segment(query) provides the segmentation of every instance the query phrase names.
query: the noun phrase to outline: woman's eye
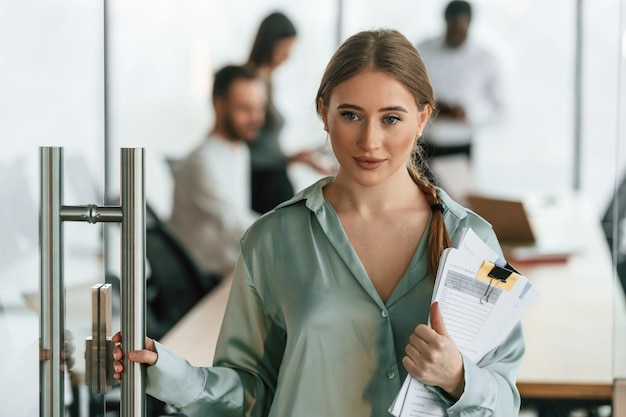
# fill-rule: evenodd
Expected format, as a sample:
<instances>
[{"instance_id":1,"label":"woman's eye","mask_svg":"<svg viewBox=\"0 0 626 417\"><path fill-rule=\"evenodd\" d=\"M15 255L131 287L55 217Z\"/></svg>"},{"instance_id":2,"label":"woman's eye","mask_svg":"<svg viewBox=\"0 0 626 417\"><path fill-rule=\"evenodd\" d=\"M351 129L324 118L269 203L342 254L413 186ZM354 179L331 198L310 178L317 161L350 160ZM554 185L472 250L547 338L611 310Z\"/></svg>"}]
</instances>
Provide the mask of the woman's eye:
<instances>
[{"instance_id":1,"label":"woman's eye","mask_svg":"<svg viewBox=\"0 0 626 417\"><path fill-rule=\"evenodd\" d=\"M397 116L385 116L383 119L384 123L393 125L394 124L395 124L402 119L401 118Z\"/></svg>"},{"instance_id":2,"label":"woman's eye","mask_svg":"<svg viewBox=\"0 0 626 417\"><path fill-rule=\"evenodd\" d=\"M340 114L347 120L350 121L354 121L358 120L358 116L353 112L352 112L347 111Z\"/></svg>"}]
</instances>

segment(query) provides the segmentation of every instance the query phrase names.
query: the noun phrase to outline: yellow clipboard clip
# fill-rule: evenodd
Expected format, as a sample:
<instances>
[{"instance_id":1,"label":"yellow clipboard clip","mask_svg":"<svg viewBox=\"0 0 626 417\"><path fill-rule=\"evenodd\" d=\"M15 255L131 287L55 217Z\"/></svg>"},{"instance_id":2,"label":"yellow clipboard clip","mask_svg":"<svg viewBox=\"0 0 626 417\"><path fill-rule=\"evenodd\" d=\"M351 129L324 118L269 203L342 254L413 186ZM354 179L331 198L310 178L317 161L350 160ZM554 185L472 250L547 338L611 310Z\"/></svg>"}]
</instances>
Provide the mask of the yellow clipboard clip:
<instances>
[{"instance_id":1,"label":"yellow clipboard clip","mask_svg":"<svg viewBox=\"0 0 626 417\"><path fill-rule=\"evenodd\" d=\"M512 268L500 267L488 261L483 261L475 276L478 279L488 284L485 294L481 297L480 302L483 304L487 303L490 295L496 287L510 292L519 278L519 273Z\"/></svg>"}]
</instances>

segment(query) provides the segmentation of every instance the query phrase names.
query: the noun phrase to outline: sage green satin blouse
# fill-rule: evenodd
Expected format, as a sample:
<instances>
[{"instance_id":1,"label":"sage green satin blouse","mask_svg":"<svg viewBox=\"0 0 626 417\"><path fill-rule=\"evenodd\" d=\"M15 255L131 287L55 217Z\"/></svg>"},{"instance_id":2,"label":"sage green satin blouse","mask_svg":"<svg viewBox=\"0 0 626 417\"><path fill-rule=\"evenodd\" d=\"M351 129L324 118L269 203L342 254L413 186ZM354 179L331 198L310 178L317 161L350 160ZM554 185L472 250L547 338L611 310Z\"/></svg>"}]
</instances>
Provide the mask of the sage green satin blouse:
<instances>
[{"instance_id":1,"label":"sage green satin blouse","mask_svg":"<svg viewBox=\"0 0 626 417\"><path fill-rule=\"evenodd\" d=\"M234 272L233 284L220 334L213 368L195 368L157 343L158 363L148 368L147 393L175 406L190 416L355 417L389 417L388 410L407 373L401 362L409 336L419 323L426 323L433 289L433 280L427 269L427 233L422 239L408 269L386 303L382 302L347 237L333 208L323 197L322 189L331 179L326 177L255 222L241 241L241 254ZM452 403L436 387L431 388L446 400L449 416L517 416L520 402L515 380L524 350L523 330L520 324L500 346L485 357L479 366L464 358L466 390L457 402ZM494 249L500 252L499 244L489 224L453 201L440 189L445 221L453 242L457 242L462 228L469 226Z\"/></svg>"}]
</instances>

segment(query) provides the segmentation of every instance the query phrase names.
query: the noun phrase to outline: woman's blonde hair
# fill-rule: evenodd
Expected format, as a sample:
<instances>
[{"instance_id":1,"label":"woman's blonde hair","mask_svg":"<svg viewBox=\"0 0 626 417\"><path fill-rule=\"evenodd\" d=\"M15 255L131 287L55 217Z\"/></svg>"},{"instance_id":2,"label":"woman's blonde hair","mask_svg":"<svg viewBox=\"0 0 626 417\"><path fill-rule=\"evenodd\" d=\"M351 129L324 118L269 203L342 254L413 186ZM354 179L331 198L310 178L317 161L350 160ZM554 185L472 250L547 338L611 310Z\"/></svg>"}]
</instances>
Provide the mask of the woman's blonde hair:
<instances>
[{"instance_id":1,"label":"woman's blonde hair","mask_svg":"<svg viewBox=\"0 0 626 417\"><path fill-rule=\"evenodd\" d=\"M322 108L328 104L332 92L337 85L360 73L368 71L379 71L391 75L404 85L413 95L420 111L430 106L434 114L436 110L434 94L425 66L419 53L406 37L396 30L382 29L360 32L348 38L337 50L328 63L320 84L316 98L316 107L318 115L322 116ZM443 211L439 202L436 188L425 174L426 168L421 147L416 139L413 155L407 165L410 176L424 194L433 211L429 237L429 264L432 270L436 272L443 249L451 246L450 238L444 223Z\"/></svg>"}]
</instances>

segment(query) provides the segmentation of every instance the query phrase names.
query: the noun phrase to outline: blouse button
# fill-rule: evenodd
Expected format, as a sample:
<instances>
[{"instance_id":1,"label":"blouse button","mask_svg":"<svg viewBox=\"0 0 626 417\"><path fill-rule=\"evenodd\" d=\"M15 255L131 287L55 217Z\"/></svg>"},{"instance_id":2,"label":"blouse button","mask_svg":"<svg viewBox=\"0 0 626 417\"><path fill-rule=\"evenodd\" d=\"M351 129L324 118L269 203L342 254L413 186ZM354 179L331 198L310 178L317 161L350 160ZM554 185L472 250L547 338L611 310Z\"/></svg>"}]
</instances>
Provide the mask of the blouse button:
<instances>
[{"instance_id":1,"label":"blouse button","mask_svg":"<svg viewBox=\"0 0 626 417\"><path fill-rule=\"evenodd\" d=\"M386 310L382 310L381 314L383 318L387 318L388 316L388 314Z\"/></svg>"},{"instance_id":2,"label":"blouse button","mask_svg":"<svg viewBox=\"0 0 626 417\"><path fill-rule=\"evenodd\" d=\"M389 371L387 374L388 378L390 379L394 379L395 377L395 372L393 371Z\"/></svg>"}]
</instances>

